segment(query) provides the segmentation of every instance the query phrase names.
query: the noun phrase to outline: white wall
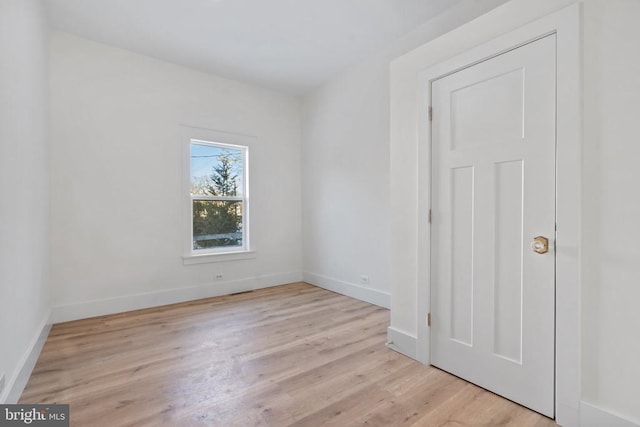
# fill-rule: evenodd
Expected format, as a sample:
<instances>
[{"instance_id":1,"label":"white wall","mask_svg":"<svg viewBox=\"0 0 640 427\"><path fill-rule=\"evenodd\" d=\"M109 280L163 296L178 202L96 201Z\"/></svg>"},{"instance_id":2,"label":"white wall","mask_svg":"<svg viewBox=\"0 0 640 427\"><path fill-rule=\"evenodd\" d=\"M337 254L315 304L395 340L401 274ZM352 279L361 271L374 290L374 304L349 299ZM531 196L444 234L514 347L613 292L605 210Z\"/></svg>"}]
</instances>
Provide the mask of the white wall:
<instances>
[{"instance_id":1,"label":"white wall","mask_svg":"<svg viewBox=\"0 0 640 427\"><path fill-rule=\"evenodd\" d=\"M49 237L48 218L48 190L47 96L46 25L41 2L33 0L0 0L0 375L6 374L6 387L0 395L0 402L5 402L48 315L47 254Z\"/></svg>"},{"instance_id":2,"label":"white wall","mask_svg":"<svg viewBox=\"0 0 640 427\"><path fill-rule=\"evenodd\" d=\"M468 21L502 3L506 0L488 0L481 2L462 2L363 61L355 65L305 96L303 107L303 146L302 153L303 187L303 272L306 281L389 308L391 287L390 265L389 180L389 64L391 59ZM362 283L361 275L369 277L369 283Z\"/></svg>"},{"instance_id":3,"label":"white wall","mask_svg":"<svg viewBox=\"0 0 640 427\"><path fill-rule=\"evenodd\" d=\"M52 32L50 72L51 100L51 189L51 258L54 316L55 321L232 292L299 280L301 263L300 163L300 102L298 98L246 85L58 32ZM198 126L219 131L256 136L256 142L250 149L251 171L252 245L258 251L255 259L183 266L181 129L180 125ZM224 274L224 281L214 281L215 274Z\"/></svg>"},{"instance_id":4,"label":"white wall","mask_svg":"<svg viewBox=\"0 0 640 427\"><path fill-rule=\"evenodd\" d=\"M584 0L584 146L583 273L583 398L590 403L623 416L640 425L640 362L640 230L640 169L637 164L640 157L640 140L638 130L640 111L640 27L638 23L640 4L637 0Z\"/></svg>"},{"instance_id":5,"label":"white wall","mask_svg":"<svg viewBox=\"0 0 640 427\"><path fill-rule=\"evenodd\" d=\"M575 221L582 221L581 266L582 317L581 422L584 426L607 425L640 425L640 401L637 390L640 379L640 343L638 339L640 284L640 229L636 219L640 217L640 200L637 196L637 184L640 180L640 169L636 166L640 153L637 129L640 100L640 55L637 46L640 35L637 19L640 14L640 3L635 0L583 0L583 98L582 205L580 217ZM514 0L488 14L425 45L393 62L391 77L391 140L391 230L392 327L411 336L416 334L417 251L417 133L416 108L418 97L415 84L418 72L545 15L575 1L541 0L536 2Z\"/></svg>"}]
</instances>

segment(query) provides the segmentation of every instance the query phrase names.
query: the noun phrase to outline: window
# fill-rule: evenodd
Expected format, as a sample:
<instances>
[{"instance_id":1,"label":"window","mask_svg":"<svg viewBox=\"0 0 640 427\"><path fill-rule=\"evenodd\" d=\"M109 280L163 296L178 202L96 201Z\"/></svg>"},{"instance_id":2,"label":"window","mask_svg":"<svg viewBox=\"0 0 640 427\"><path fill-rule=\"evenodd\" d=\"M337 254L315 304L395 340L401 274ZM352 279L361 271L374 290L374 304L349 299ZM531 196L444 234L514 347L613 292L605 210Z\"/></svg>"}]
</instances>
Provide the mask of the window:
<instances>
[{"instance_id":1,"label":"window","mask_svg":"<svg viewBox=\"0 0 640 427\"><path fill-rule=\"evenodd\" d=\"M190 139L189 185L191 220L191 254L196 255L248 251L248 147L195 139Z\"/></svg>"}]
</instances>

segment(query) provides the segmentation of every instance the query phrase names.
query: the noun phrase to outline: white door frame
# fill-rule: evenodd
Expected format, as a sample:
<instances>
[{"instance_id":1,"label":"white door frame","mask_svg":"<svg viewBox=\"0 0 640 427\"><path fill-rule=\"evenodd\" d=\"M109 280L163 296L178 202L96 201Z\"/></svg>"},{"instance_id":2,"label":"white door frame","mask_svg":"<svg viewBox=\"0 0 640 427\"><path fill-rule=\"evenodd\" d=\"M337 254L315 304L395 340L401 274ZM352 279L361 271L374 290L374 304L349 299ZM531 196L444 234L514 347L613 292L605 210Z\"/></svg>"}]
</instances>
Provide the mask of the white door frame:
<instances>
[{"instance_id":1,"label":"white door frame","mask_svg":"<svg viewBox=\"0 0 640 427\"><path fill-rule=\"evenodd\" d=\"M417 344L417 359L424 363L430 363L430 339L425 320L430 310L430 225L427 220L431 202L431 123L428 118L432 81L508 51L545 36L553 33L557 35L557 95L556 210L557 231L556 246L556 422L566 426L579 425L580 377L580 235L581 171L581 37L580 29L581 13L579 4L575 4L540 19L434 66L420 73L418 85L419 98L418 206L420 217L418 232Z\"/></svg>"}]
</instances>

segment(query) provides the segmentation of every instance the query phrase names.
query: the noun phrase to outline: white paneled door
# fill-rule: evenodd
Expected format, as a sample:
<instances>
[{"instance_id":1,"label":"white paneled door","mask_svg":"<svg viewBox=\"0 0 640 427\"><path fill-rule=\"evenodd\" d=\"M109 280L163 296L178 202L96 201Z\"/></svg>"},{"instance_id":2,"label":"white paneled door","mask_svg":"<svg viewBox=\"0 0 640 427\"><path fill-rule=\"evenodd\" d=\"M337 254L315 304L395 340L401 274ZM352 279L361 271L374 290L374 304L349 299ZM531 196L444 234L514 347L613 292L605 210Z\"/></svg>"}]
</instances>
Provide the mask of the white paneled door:
<instances>
[{"instance_id":1,"label":"white paneled door","mask_svg":"<svg viewBox=\"0 0 640 427\"><path fill-rule=\"evenodd\" d=\"M555 35L550 35L432 82L432 241L431 356L432 364L550 417L554 417L555 209L555 146L556 88Z\"/></svg>"}]
</instances>

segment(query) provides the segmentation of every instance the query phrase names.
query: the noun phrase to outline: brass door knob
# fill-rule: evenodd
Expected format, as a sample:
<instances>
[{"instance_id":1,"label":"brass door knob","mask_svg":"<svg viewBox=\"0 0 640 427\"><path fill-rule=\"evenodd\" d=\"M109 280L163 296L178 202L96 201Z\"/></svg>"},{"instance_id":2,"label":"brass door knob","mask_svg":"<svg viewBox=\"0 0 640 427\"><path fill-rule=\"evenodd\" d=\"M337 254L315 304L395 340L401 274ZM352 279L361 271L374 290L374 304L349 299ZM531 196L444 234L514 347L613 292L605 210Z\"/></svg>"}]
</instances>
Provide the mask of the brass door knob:
<instances>
[{"instance_id":1,"label":"brass door knob","mask_svg":"<svg viewBox=\"0 0 640 427\"><path fill-rule=\"evenodd\" d=\"M549 243L547 238L543 236L538 236L533 239L531 247L532 247L533 251L539 254L544 254L548 252L549 248Z\"/></svg>"}]
</instances>

